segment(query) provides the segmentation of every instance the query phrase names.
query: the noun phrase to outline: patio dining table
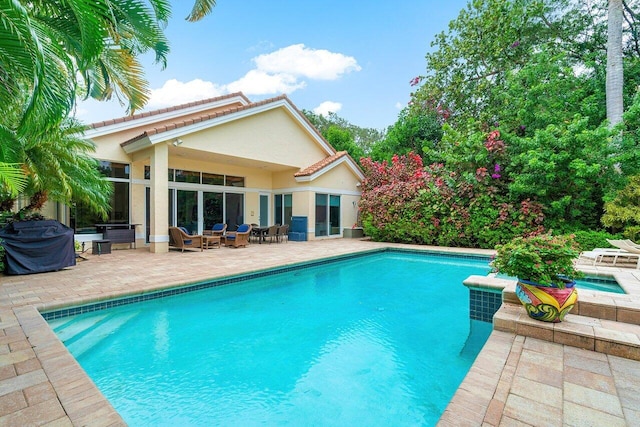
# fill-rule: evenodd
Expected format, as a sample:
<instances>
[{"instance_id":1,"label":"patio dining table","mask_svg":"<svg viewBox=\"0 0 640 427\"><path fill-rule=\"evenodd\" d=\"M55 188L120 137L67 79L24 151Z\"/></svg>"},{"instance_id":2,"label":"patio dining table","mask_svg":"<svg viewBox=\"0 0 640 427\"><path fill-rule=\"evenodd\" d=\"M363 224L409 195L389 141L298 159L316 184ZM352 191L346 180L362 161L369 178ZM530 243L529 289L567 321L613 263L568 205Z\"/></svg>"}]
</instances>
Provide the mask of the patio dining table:
<instances>
[{"instance_id":1,"label":"patio dining table","mask_svg":"<svg viewBox=\"0 0 640 427\"><path fill-rule=\"evenodd\" d=\"M253 235L258 236L259 245L260 244L264 241L265 241L265 237L268 231L269 227L267 226L252 226L252 227L251 231Z\"/></svg>"}]
</instances>

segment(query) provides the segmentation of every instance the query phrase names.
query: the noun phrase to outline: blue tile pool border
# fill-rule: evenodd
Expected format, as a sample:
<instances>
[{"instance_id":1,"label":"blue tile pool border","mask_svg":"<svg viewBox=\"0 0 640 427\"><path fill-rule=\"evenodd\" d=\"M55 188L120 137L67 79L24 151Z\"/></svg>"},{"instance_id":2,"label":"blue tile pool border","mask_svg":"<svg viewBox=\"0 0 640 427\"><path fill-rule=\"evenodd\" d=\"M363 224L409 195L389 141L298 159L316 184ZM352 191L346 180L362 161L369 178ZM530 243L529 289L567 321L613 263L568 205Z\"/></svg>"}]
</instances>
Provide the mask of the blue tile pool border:
<instances>
[{"instance_id":1,"label":"blue tile pool border","mask_svg":"<svg viewBox=\"0 0 640 427\"><path fill-rule=\"evenodd\" d=\"M492 323L494 314L498 311L502 303L502 291L493 291L485 289L478 289L469 287L469 319Z\"/></svg>"},{"instance_id":2,"label":"blue tile pool border","mask_svg":"<svg viewBox=\"0 0 640 427\"><path fill-rule=\"evenodd\" d=\"M381 248L372 250L343 255L338 255L331 257L284 266L276 267L268 269L211 279L205 281L188 284L161 290L147 292L142 294L125 296L118 298L41 312L42 317L47 321L110 308L167 297L214 287L270 276L287 272L310 268L319 266L388 252L395 253L406 253L423 255L433 257L467 259L490 262L490 256L449 252L443 252L397 248Z\"/></svg>"}]
</instances>

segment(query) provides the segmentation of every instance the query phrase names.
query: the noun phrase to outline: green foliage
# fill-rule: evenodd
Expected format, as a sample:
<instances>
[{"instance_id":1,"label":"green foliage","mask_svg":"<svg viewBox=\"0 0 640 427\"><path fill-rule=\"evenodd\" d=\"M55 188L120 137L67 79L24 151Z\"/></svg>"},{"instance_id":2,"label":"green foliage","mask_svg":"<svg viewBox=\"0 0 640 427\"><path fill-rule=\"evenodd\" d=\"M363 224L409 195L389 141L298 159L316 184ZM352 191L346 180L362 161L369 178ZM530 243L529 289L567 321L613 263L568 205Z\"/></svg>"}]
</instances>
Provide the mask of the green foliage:
<instances>
[{"instance_id":1,"label":"green foliage","mask_svg":"<svg viewBox=\"0 0 640 427\"><path fill-rule=\"evenodd\" d=\"M574 239L576 241L578 250L583 251L589 251L598 248L608 248L612 246L607 241L607 239L611 240L620 239L620 235L616 234L612 234L604 231L586 230L579 230L581 231L576 231L570 234Z\"/></svg>"},{"instance_id":2,"label":"green foliage","mask_svg":"<svg viewBox=\"0 0 640 427\"><path fill-rule=\"evenodd\" d=\"M517 199L532 198L546 206L547 227L559 230L598 227L602 210L602 199L609 177L614 173L609 150L609 130L605 125L592 129L588 127L588 119L576 116L572 121L537 130L532 137L522 137L512 136L507 148L511 163L506 167L510 177L509 192L512 198Z\"/></svg>"},{"instance_id":3,"label":"green foliage","mask_svg":"<svg viewBox=\"0 0 640 427\"><path fill-rule=\"evenodd\" d=\"M615 230L620 230L634 226L640 226L640 175L636 175L629 178L628 184L622 189L618 191L614 199L604 204L605 213L602 217L602 223L607 227L613 228Z\"/></svg>"},{"instance_id":4,"label":"green foliage","mask_svg":"<svg viewBox=\"0 0 640 427\"><path fill-rule=\"evenodd\" d=\"M335 125L328 127L323 135L328 142L338 151L347 151L352 158L358 162L360 158L364 156L364 152L362 148L355 144L351 134L347 129L341 128Z\"/></svg>"},{"instance_id":5,"label":"green foliage","mask_svg":"<svg viewBox=\"0 0 640 427\"><path fill-rule=\"evenodd\" d=\"M473 173L459 173L448 171L440 163L424 168L420 156L412 153L406 156L394 156L391 162L375 162L367 158L362 161L366 178L362 185L362 195L360 206L364 232L374 240L435 245L493 248L496 244L505 242L515 236L533 234L543 231L542 224L544 218L541 205L527 200L514 205L510 203L498 191L499 173L491 173L485 168L479 168Z\"/></svg>"},{"instance_id":6,"label":"green foliage","mask_svg":"<svg viewBox=\"0 0 640 427\"><path fill-rule=\"evenodd\" d=\"M361 151L365 156L370 152L373 145L378 141L384 138L384 132L373 128L362 128L352 124L345 119L332 112L325 116L310 111L304 110L302 112L306 117L326 139L329 128L335 128L349 132L351 141L359 148L355 150L355 155L348 149L346 149L353 158L357 160L362 156L358 155Z\"/></svg>"},{"instance_id":7,"label":"green foliage","mask_svg":"<svg viewBox=\"0 0 640 427\"><path fill-rule=\"evenodd\" d=\"M496 256L492 262L492 266L496 271L510 276L544 285L553 284L564 289L563 278L571 280L583 276L574 266L574 260L580 255L576 244L571 236L551 236L549 233L525 238L519 236L508 243L496 247Z\"/></svg>"},{"instance_id":8,"label":"green foliage","mask_svg":"<svg viewBox=\"0 0 640 427\"><path fill-rule=\"evenodd\" d=\"M633 241L637 243L640 242L640 226L630 226L626 227L623 234L625 238Z\"/></svg>"},{"instance_id":9,"label":"green foliage","mask_svg":"<svg viewBox=\"0 0 640 427\"><path fill-rule=\"evenodd\" d=\"M378 161L386 160L390 161L394 154L407 154L411 152L420 154L426 163L431 163L439 161L439 151L438 146L442 136L442 126L437 112L429 109L415 110L405 109L400 113L397 122L388 128L385 138L374 144L371 151L371 158Z\"/></svg>"},{"instance_id":10,"label":"green foliage","mask_svg":"<svg viewBox=\"0 0 640 427\"><path fill-rule=\"evenodd\" d=\"M623 176L627 176L640 174L640 91L634 98L632 104L623 115L623 122L615 128L616 135L621 134L620 136L614 139L614 144L617 145L614 156L614 160L622 172Z\"/></svg>"}]
</instances>

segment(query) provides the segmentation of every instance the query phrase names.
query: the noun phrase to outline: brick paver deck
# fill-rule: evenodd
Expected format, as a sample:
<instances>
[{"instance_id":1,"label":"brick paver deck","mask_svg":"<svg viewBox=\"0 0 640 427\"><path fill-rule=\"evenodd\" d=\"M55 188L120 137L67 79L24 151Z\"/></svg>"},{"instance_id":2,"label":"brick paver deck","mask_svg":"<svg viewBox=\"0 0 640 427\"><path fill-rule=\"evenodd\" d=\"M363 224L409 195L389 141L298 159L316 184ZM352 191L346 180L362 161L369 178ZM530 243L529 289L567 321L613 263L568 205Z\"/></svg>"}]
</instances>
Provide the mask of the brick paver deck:
<instances>
[{"instance_id":1,"label":"brick paver deck","mask_svg":"<svg viewBox=\"0 0 640 427\"><path fill-rule=\"evenodd\" d=\"M90 256L76 266L62 271L22 276L0 276L0 426L48 425L53 426L115 426L126 424L87 376L41 317L39 311L147 292L223 276L389 246L404 247L349 239L251 245L244 249L219 248L200 251L171 252L166 254L152 254L145 248L130 250L113 250L111 254ZM440 425L630 425L640 425L640 362L504 331L494 331L440 421ZM456 249L409 246L418 249L462 252ZM635 279L640 283L640 271Z\"/></svg>"}]
</instances>

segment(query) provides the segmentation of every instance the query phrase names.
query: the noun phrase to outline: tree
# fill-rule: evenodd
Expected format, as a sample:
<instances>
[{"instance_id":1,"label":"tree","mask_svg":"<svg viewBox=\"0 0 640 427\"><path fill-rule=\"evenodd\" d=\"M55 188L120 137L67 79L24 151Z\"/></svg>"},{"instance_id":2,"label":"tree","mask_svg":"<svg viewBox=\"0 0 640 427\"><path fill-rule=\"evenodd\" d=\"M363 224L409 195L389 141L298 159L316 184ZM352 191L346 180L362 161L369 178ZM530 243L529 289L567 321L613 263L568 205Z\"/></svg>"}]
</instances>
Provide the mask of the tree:
<instances>
[{"instance_id":1,"label":"tree","mask_svg":"<svg viewBox=\"0 0 640 427\"><path fill-rule=\"evenodd\" d=\"M373 145L371 152L371 158L378 161L389 160L396 154L400 155L412 152L421 156L426 164L441 161L440 151L438 146L442 136L442 118L435 110L425 108L421 110L406 108L401 111L395 124L389 127L384 138Z\"/></svg>"},{"instance_id":2,"label":"tree","mask_svg":"<svg viewBox=\"0 0 640 427\"><path fill-rule=\"evenodd\" d=\"M360 158L364 156L364 152L362 148L355 144L354 140L351 134L348 130L339 127L335 125L333 125L326 129L324 135L325 139L338 151L347 151L352 158L358 162L359 162Z\"/></svg>"},{"instance_id":3,"label":"tree","mask_svg":"<svg viewBox=\"0 0 640 427\"><path fill-rule=\"evenodd\" d=\"M71 128L80 131L76 126L69 127L65 120L72 108L79 93L99 99L109 99L115 95L122 102L127 102L130 113L140 108L148 101L149 91L138 56L146 52L153 51L157 63L165 64L168 46L163 30L170 14L169 4L164 0L99 0L88 2L79 0L59 1L5 1L0 7L0 91L0 191L9 201L25 188L27 174L31 183L48 183L55 186L57 178L67 175L71 178L78 172L72 162L59 162L57 167L68 167L67 172L51 169L31 170L36 164L30 156L38 154L65 154L56 150L71 150L66 154L83 156L87 147L76 144L55 144L72 137L65 132ZM62 184L63 191L51 191L52 195L66 197L69 190L74 191L80 200L93 193L93 205L100 211L106 209L105 198L98 196L97 191L104 190L100 176L95 168L90 167L84 175L84 186ZM196 0L188 20L198 20L208 13L215 4L214 0ZM48 178L42 175L46 171L51 174ZM80 162L85 167L90 163Z\"/></svg>"},{"instance_id":4,"label":"tree","mask_svg":"<svg viewBox=\"0 0 640 427\"><path fill-rule=\"evenodd\" d=\"M607 118L612 127L619 123L622 119L623 110L623 58L622 43L623 21L623 0L609 0L607 28L608 28L607 49L606 95L607 103Z\"/></svg>"},{"instance_id":5,"label":"tree","mask_svg":"<svg viewBox=\"0 0 640 427\"><path fill-rule=\"evenodd\" d=\"M365 155L369 153L373 145L384 137L384 132L373 128L362 128L352 124L345 119L340 117L335 113L331 112L326 116L318 114L307 110L302 110L304 115L325 138L327 138L327 132L332 127L344 130L349 134L351 139L357 148L353 153L347 148L345 148L354 159L358 160L360 155Z\"/></svg>"}]
</instances>

